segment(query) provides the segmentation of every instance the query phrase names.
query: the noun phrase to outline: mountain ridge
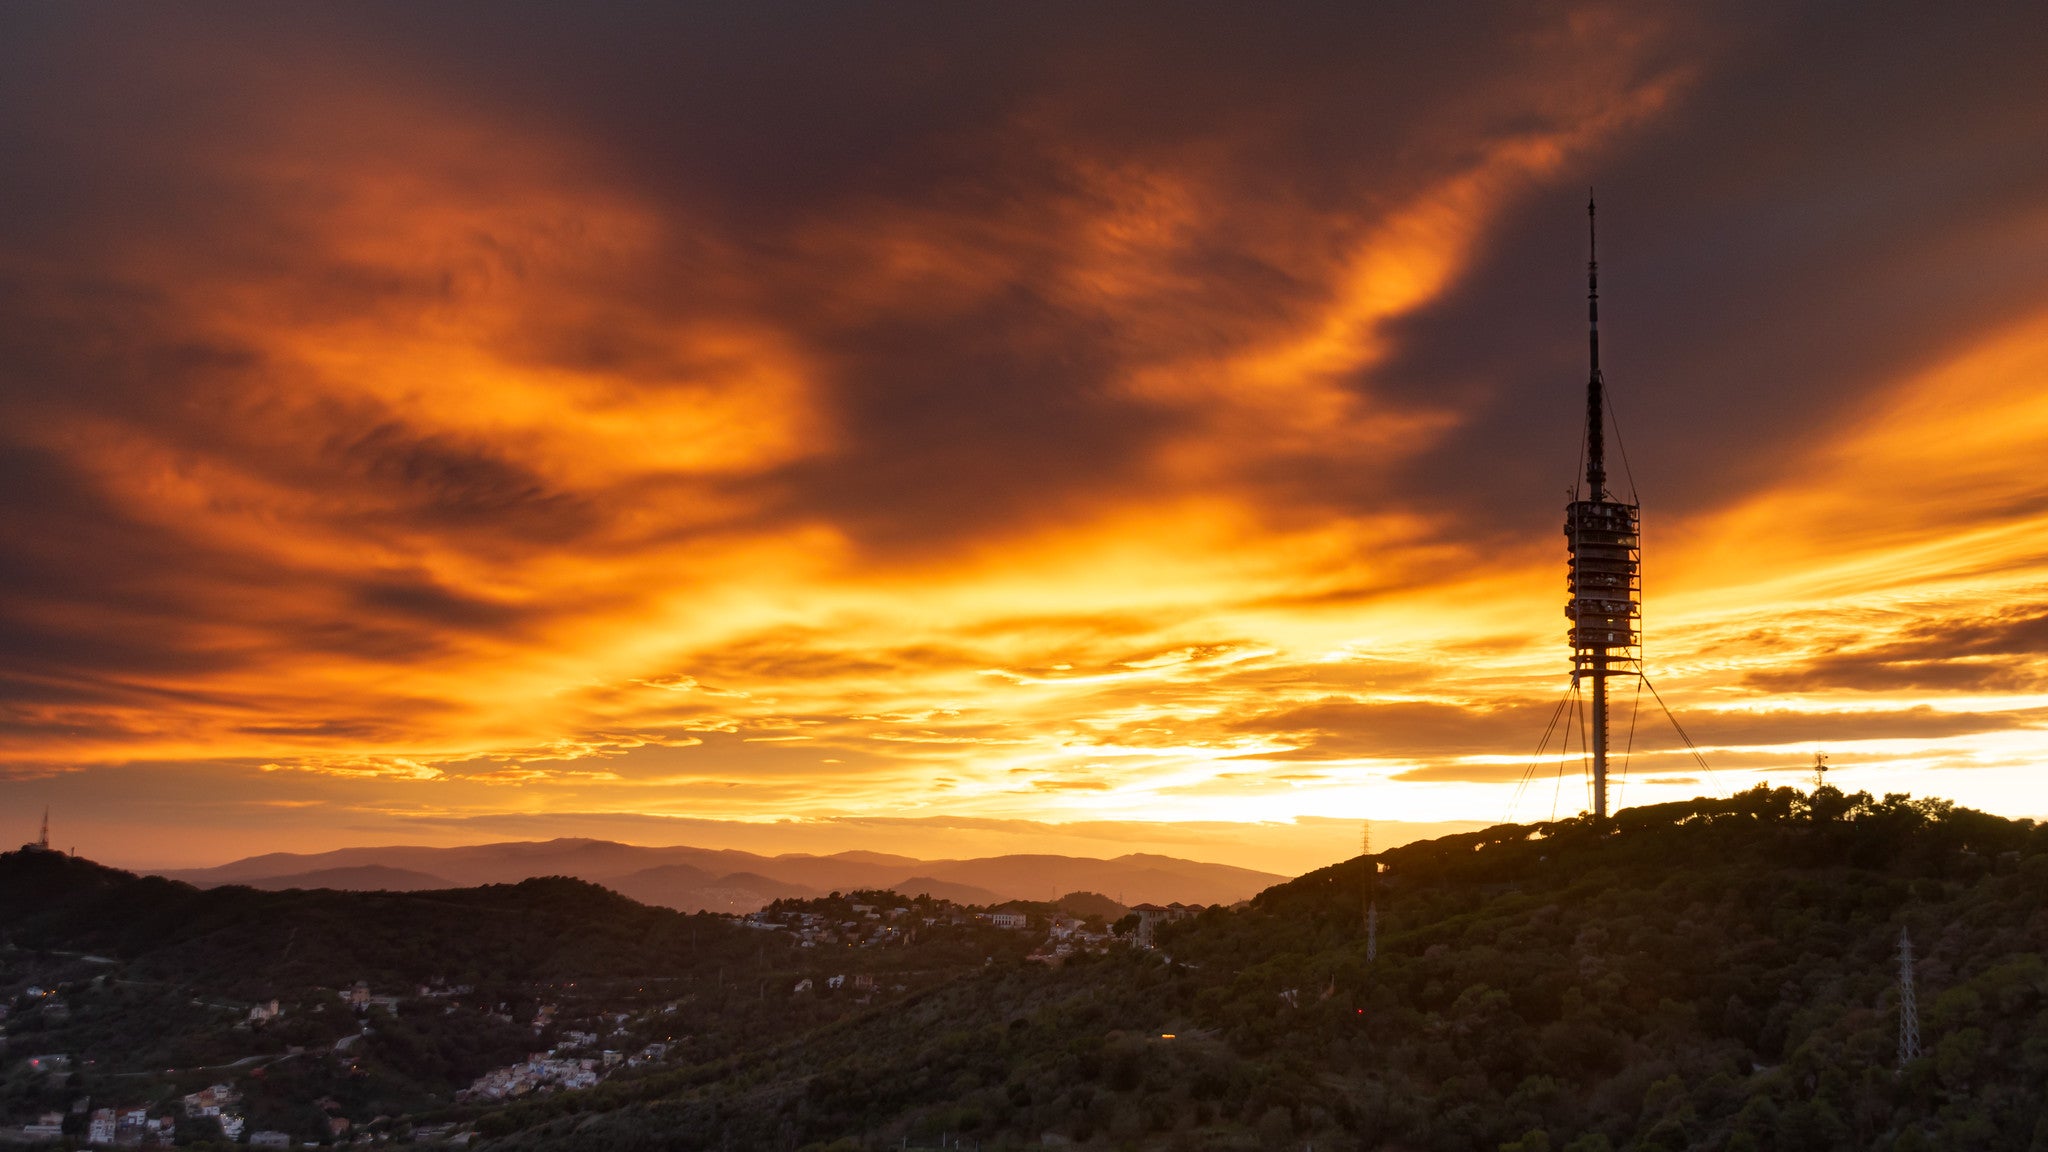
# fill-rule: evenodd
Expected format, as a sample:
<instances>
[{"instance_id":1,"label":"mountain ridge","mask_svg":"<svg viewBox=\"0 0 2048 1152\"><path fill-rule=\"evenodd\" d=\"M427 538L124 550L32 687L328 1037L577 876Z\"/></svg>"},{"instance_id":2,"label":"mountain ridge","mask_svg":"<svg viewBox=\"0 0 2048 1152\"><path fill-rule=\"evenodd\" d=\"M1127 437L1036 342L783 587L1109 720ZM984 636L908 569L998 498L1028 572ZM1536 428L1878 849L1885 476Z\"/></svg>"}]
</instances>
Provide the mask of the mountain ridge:
<instances>
[{"instance_id":1,"label":"mountain ridge","mask_svg":"<svg viewBox=\"0 0 2048 1152\"><path fill-rule=\"evenodd\" d=\"M1151 853L1128 853L1109 859L1048 854L1023 854L932 860L861 850L822 855L796 853L768 856L732 849L707 849L686 845L646 846L582 837L560 837L543 841L510 841L450 847L411 845L359 846L314 853L265 853L209 868L158 870L147 873L203 887L237 884L262 888L323 886L344 890L373 890L401 880L409 891L429 886L413 878L434 878L445 888L511 883L542 876L564 875L606 886L641 901L682 911L752 912L778 898L813 896L859 889L927 890L970 903L1052 899L1074 890L1100 891L1124 903L1233 904L1288 878L1278 874Z\"/></svg>"}]
</instances>

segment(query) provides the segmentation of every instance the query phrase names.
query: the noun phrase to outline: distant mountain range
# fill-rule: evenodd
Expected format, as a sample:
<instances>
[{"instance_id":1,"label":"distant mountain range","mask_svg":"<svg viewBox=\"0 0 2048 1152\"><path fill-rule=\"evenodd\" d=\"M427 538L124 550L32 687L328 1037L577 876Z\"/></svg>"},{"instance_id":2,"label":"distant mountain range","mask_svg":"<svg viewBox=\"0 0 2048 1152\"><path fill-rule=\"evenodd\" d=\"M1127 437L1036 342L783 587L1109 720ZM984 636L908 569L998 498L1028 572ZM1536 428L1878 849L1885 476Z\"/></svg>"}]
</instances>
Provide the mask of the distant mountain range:
<instances>
[{"instance_id":1,"label":"distant mountain range","mask_svg":"<svg viewBox=\"0 0 2048 1152\"><path fill-rule=\"evenodd\" d=\"M1233 904L1288 878L1255 870L1149 854L1130 854L1107 860L1050 855L1011 855L959 860L925 860L861 850L827 855L788 854L770 857L736 850L638 846L596 839L564 838L446 848L409 846L350 848L315 854L271 853L211 868L165 871L161 875L203 887L237 884L268 890L314 889L413 891L511 883L539 876L568 876L600 884L642 903L686 911L751 912L778 898L820 896L836 890L887 889L984 905L1016 899L1050 900L1071 892L1092 890L1127 905L1141 903Z\"/></svg>"}]
</instances>

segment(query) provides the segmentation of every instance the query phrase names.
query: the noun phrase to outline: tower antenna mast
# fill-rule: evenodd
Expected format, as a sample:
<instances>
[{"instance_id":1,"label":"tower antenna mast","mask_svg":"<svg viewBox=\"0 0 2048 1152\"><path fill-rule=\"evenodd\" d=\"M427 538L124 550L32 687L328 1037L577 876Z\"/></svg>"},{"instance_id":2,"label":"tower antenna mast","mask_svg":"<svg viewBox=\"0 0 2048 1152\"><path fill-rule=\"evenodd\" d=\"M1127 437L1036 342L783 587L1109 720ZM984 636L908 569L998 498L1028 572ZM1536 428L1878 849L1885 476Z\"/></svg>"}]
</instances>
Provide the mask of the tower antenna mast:
<instances>
[{"instance_id":1,"label":"tower antenna mast","mask_svg":"<svg viewBox=\"0 0 2048 1152\"><path fill-rule=\"evenodd\" d=\"M49 851L49 809L47 805L42 819L39 837L37 846L44 851Z\"/></svg>"},{"instance_id":2,"label":"tower antenna mast","mask_svg":"<svg viewBox=\"0 0 2048 1152\"><path fill-rule=\"evenodd\" d=\"M1639 674L1640 562L1639 507L1610 497L1604 458L1604 380L1599 357L1597 231L1595 203L1589 194L1589 249L1588 272L1589 366L1586 407L1586 499L1570 502L1564 529L1570 551L1567 616L1572 621L1573 683L1591 681L1593 815L1603 825L1608 817L1608 682L1611 676Z\"/></svg>"}]
</instances>

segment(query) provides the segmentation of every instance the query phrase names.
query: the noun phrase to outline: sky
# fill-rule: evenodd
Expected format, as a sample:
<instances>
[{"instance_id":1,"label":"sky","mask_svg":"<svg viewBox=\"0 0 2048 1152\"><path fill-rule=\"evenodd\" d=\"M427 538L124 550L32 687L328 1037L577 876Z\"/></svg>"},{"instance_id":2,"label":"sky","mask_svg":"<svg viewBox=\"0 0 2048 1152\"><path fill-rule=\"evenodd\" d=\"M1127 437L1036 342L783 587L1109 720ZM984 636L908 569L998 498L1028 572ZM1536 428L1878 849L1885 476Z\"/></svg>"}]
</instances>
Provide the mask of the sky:
<instances>
[{"instance_id":1,"label":"sky","mask_svg":"<svg viewBox=\"0 0 2048 1152\"><path fill-rule=\"evenodd\" d=\"M2017 817L2048 807L2048 169L2048 12L2035 5L1288 5L401 4L148 6L27 2L0 15L0 837L30 838L47 805L57 845L136 867L209 864L262 851L577 835L770 851L1166 853L1294 872L1355 853L1357 825L1549 819L1588 807L1579 739L1532 759L1568 683L1561 522L1582 442L1587 189L1599 196L1603 359L1620 441L1610 468L1644 508L1646 668L1702 755L1690 754L1647 692L1617 690L1618 807L1806 780L1819 751L1842 788L1933 795Z\"/></svg>"}]
</instances>

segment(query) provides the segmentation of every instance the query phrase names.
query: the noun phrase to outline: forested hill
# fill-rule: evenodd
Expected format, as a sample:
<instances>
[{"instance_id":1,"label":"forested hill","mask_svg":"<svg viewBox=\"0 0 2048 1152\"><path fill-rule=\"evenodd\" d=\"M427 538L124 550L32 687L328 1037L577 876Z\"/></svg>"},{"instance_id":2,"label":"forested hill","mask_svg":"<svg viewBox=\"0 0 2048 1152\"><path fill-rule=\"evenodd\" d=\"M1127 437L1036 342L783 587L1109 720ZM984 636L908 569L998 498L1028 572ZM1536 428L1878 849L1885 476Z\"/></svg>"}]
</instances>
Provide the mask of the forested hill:
<instances>
[{"instance_id":1,"label":"forested hill","mask_svg":"<svg viewBox=\"0 0 2048 1152\"><path fill-rule=\"evenodd\" d=\"M1603 831L1582 820L1499 828L1417 844L1323 870L1266 891L1248 907L1161 927L1153 950L1128 949L1051 968L1013 961L820 1031L798 1046L736 1052L714 1066L515 1108L481 1122L500 1149L879 1148L963 1138L987 1148L1063 1143L1101 1148L1546 1149L2048 1149L2048 830L1934 802L1761 788L1730 798L1628 810ZM1897 949L1902 927L1915 941L1923 1055L1898 1068ZM1380 864L1378 959L1368 963L1363 925L1370 864Z\"/></svg>"},{"instance_id":2,"label":"forested hill","mask_svg":"<svg viewBox=\"0 0 2048 1152\"><path fill-rule=\"evenodd\" d=\"M23 851L0 855L0 940L19 948L101 954L131 963L134 976L192 984L223 995L262 1000L295 986L346 986L360 979L379 987L405 987L436 979L479 985L581 978L630 977L685 970L702 961L729 962L714 952L752 955L760 943L724 920L647 907L592 884L563 877L437 892L260 891L237 887L206 889L156 877L142 877L58 853Z\"/></svg>"}]
</instances>

